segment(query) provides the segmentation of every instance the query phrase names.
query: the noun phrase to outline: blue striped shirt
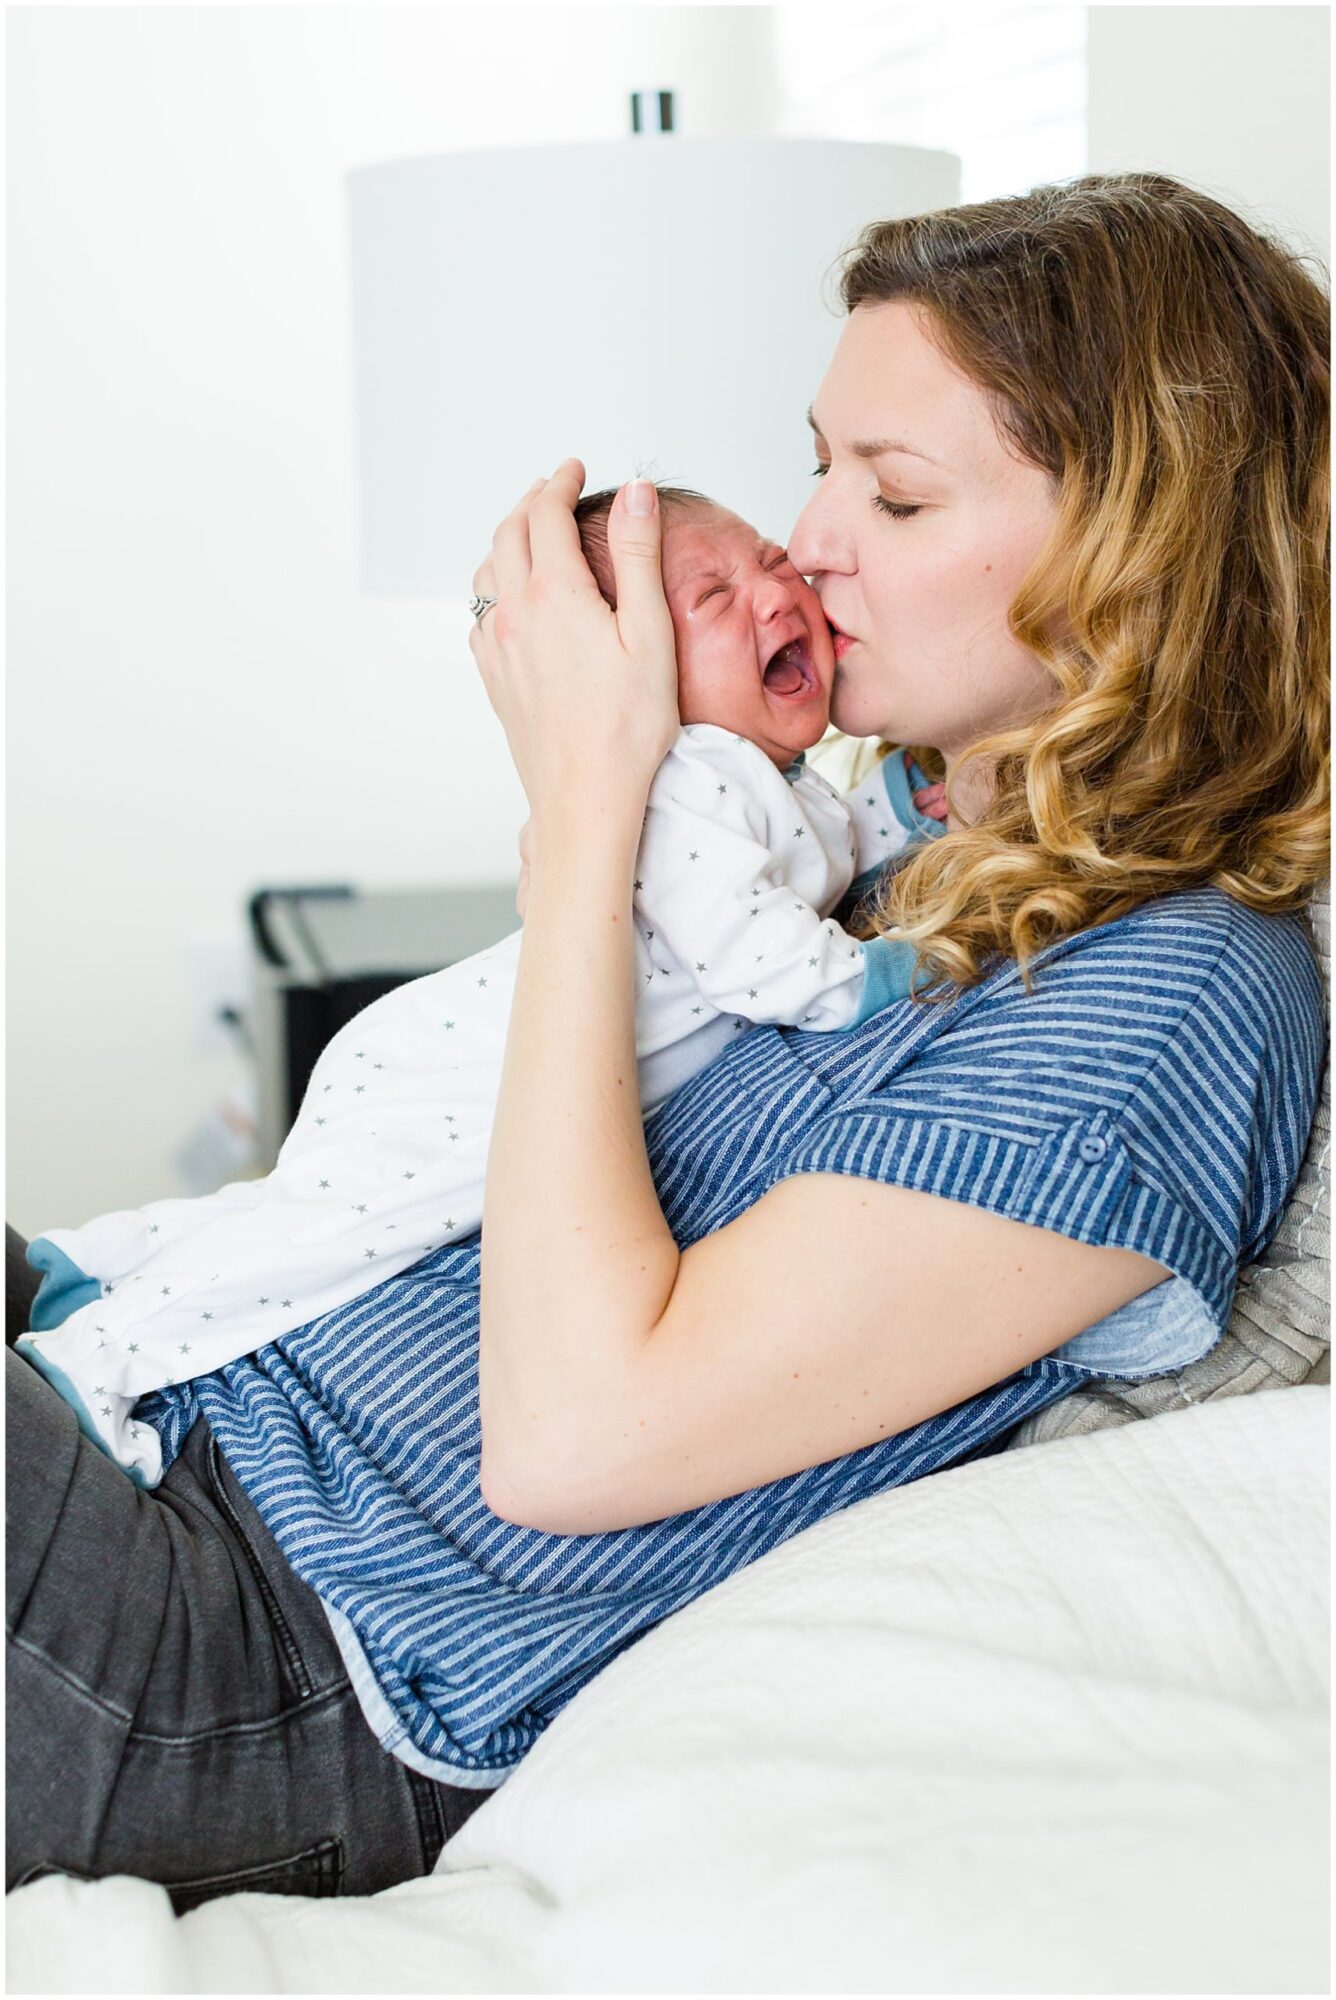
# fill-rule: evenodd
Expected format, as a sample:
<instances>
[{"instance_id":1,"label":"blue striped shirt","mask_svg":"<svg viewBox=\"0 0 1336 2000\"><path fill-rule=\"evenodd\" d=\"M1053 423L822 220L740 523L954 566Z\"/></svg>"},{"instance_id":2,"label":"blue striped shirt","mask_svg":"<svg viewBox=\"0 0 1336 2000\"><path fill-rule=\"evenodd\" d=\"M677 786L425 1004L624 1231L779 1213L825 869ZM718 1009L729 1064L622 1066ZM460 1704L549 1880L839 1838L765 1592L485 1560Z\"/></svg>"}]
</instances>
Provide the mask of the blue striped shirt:
<instances>
[{"instance_id":1,"label":"blue striped shirt","mask_svg":"<svg viewBox=\"0 0 1336 2000\"><path fill-rule=\"evenodd\" d=\"M138 1412L159 1428L168 1462L201 1411L287 1558L324 1601L368 1719L385 1747L425 1773L470 1786L498 1784L570 1699L603 1666L666 1615L832 1511L997 1446L1019 1421L1094 1375L1144 1375L1186 1365L1220 1336L1240 1266L1266 1247L1296 1177L1311 1125L1325 1041L1320 980L1302 918L1257 916L1213 889L1176 895L1051 946L1036 958L1031 996L1010 964L939 1011L900 1001L842 1035L759 1027L743 1034L646 1121L647 1154L666 1220L681 1248L734 1220L780 1181L800 1173L844 1173L939 1194L1087 1242L1138 1250L1174 1273L1150 1293L994 1387L904 1432L796 1474L646 1526L568 1537L504 1523L481 1502L477 1404L480 1238L447 1245L362 1298L212 1374L145 1398Z\"/></svg>"}]
</instances>

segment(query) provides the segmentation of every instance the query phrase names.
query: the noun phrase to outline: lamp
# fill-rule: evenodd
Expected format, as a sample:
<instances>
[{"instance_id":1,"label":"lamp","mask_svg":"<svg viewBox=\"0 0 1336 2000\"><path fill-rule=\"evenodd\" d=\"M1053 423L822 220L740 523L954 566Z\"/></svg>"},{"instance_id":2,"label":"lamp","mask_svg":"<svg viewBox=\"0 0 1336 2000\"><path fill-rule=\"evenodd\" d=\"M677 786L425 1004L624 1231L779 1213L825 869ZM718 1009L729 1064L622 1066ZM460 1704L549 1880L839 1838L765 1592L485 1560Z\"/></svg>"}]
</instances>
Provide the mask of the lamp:
<instances>
[{"instance_id":1,"label":"lamp","mask_svg":"<svg viewBox=\"0 0 1336 2000\"><path fill-rule=\"evenodd\" d=\"M793 138L685 137L673 132L670 93L640 92L640 132L631 139L441 154L360 168L348 176L361 581L372 594L466 597L495 525L533 478L577 454L592 487L618 484L637 474L696 486L782 540L806 496L811 457L803 419L839 333L827 279L834 259L868 221L947 206L958 198L959 162L954 155L905 146Z\"/></svg>"}]
</instances>

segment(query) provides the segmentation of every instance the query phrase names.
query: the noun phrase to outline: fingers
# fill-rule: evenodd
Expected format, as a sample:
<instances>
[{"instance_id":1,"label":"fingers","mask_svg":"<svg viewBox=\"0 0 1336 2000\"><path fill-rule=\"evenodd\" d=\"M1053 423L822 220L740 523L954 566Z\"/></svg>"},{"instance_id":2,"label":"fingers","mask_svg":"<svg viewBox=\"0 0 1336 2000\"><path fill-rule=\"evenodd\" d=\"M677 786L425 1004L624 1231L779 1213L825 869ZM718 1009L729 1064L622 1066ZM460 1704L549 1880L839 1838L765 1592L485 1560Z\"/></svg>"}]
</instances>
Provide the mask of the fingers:
<instances>
[{"instance_id":1,"label":"fingers","mask_svg":"<svg viewBox=\"0 0 1336 2000\"><path fill-rule=\"evenodd\" d=\"M529 533L529 511L535 497L547 481L537 480L494 531L491 558L497 587L481 593L498 597L517 597L528 583L531 567L531 555Z\"/></svg>"},{"instance_id":2,"label":"fingers","mask_svg":"<svg viewBox=\"0 0 1336 2000\"><path fill-rule=\"evenodd\" d=\"M661 570L661 520L656 490L651 482L640 480L620 488L608 518L608 543L615 577L618 626L627 642L649 642L672 630Z\"/></svg>"},{"instance_id":3,"label":"fingers","mask_svg":"<svg viewBox=\"0 0 1336 2000\"><path fill-rule=\"evenodd\" d=\"M529 536L533 567L563 579L569 572L575 580L588 573L573 512L584 483L584 467L578 459L566 459L538 493L529 510Z\"/></svg>"}]
</instances>

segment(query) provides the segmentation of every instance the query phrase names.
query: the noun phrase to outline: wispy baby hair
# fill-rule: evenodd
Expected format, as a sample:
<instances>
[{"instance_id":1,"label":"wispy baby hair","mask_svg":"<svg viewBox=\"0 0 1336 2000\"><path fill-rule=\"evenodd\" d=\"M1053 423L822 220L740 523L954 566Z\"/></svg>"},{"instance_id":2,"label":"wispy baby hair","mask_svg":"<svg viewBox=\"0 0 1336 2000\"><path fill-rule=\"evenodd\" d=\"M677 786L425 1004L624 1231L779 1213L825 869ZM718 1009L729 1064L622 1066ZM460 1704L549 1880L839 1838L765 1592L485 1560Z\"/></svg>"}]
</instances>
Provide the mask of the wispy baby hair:
<instances>
[{"instance_id":1,"label":"wispy baby hair","mask_svg":"<svg viewBox=\"0 0 1336 2000\"><path fill-rule=\"evenodd\" d=\"M616 609L615 587L607 533L608 515L619 488L604 488L583 496L578 502L574 511L583 551L605 600ZM656 483L662 521L666 522L669 517L701 507L712 508L718 504L705 495L688 488Z\"/></svg>"},{"instance_id":2,"label":"wispy baby hair","mask_svg":"<svg viewBox=\"0 0 1336 2000\"><path fill-rule=\"evenodd\" d=\"M887 883L858 926L867 937L897 928L918 947L935 999L977 983L999 958L1016 958L1029 991L1028 958L1046 944L1174 892L1212 884L1258 912L1294 911L1329 870L1329 298L1299 256L1209 196L1162 174L1092 175L1010 197L869 225L844 259L840 289L846 310L900 300L921 308L923 331L988 394L1001 436L1054 480L1056 529L1010 606L1009 631L1052 675L1054 703L1040 719L977 741L966 754L993 768L995 793L976 823L927 844ZM941 777L941 759L918 750L926 775Z\"/></svg>"}]
</instances>

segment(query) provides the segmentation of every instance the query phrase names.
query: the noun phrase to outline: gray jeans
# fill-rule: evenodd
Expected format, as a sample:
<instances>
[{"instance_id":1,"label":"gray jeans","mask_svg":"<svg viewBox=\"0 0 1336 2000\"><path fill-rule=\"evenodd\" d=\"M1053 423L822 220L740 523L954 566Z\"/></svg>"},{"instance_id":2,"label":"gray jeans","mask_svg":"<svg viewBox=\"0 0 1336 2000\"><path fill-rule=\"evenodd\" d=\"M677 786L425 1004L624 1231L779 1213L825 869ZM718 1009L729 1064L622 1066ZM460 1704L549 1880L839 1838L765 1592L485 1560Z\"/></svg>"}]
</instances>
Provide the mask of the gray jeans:
<instances>
[{"instance_id":1,"label":"gray jeans","mask_svg":"<svg viewBox=\"0 0 1336 2000\"><path fill-rule=\"evenodd\" d=\"M178 1914L220 1895L242 1890L315 1896L364 1895L430 1872L445 1841L490 1794L425 1779L382 1749L364 1719L319 1601L292 1569L234 1477L202 1417L158 1488L145 1493L80 1433L73 1412L41 1376L6 1347L7 1500L6 1890L54 1870L88 1880L127 1873L165 1885ZM24 1331L36 1277L23 1259L21 1239L7 1231L6 1341Z\"/></svg>"}]
</instances>

